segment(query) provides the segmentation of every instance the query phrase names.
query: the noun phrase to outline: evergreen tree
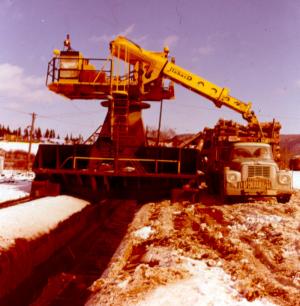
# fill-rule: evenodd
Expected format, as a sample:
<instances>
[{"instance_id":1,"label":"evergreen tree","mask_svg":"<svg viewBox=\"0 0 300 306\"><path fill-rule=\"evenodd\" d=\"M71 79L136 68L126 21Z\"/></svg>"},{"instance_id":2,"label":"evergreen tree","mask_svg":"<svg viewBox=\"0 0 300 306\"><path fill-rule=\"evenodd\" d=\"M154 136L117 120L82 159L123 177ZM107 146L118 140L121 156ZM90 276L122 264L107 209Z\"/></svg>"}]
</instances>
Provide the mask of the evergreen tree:
<instances>
[{"instance_id":1,"label":"evergreen tree","mask_svg":"<svg viewBox=\"0 0 300 306\"><path fill-rule=\"evenodd\" d=\"M20 126L17 130L17 136L20 137L22 136L22 132Z\"/></svg>"},{"instance_id":2,"label":"evergreen tree","mask_svg":"<svg viewBox=\"0 0 300 306\"><path fill-rule=\"evenodd\" d=\"M39 127L36 131L36 137L39 141L41 139L42 135L41 129Z\"/></svg>"},{"instance_id":3,"label":"evergreen tree","mask_svg":"<svg viewBox=\"0 0 300 306\"><path fill-rule=\"evenodd\" d=\"M49 138L50 136L49 137L49 132L48 128L47 128L44 135L45 138Z\"/></svg>"},{"instance_id":4,"label":"evergreen tree","mask_svg":"<svg viewBox=\"0 0 300 306\"><path fill-rule=\"evenodd\" d=\"M55 139L55 132L52 128L49 133L49 138L53 139L54 137Z\"/></svg>"},{"instance_id":5,"label":"evergreen tree","mask_svg":"<svg viewBox=\"0 0 300 306\"><path fill-rule=\"evenodd\" d=\"M24 130L24 139L28 139L29 135L28 129L26 127Z\"/></svg>"}]
</instances>

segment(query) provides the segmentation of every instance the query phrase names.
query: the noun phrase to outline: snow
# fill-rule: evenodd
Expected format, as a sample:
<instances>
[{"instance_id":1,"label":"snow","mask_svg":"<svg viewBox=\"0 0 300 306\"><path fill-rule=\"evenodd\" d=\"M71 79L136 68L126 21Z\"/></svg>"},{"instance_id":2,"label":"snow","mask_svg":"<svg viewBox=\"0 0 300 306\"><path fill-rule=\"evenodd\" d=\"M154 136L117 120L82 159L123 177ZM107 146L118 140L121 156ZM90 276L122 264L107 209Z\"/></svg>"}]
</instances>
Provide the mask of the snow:
<instances>
[{"instance_id":1,"label":"snow","mask_svg":"<svg viewBox=\"0 0 300 306\"><path fill-rule=\"evenodd\" d=\"M292 175L293 187L295 189L300 189L300 171L292 171Z\"/></svg>"},{"instance_id":2,"label":"snow","mask_svg":"<svg viewBox=\"0 0 300 306\"><path fill-rule=\"evenodd\" d=\"M8 201L12 200L16 200L24 197L29 196L30 191L31 187L31 182L26 181L28 182L18 182L7 184L0 184L0 203ZM1 204L0 204L0 206L1 208Z\"/></svg>"},{"instance_id":3,"label":"snow","mask_svg":"<svg viewBox=\"0 0 300 306\"><path fill-rule=\"evenodd\" d=\"M32 172L23 171L23 172L15 170L2 170L0 173L0 204L7 201L19 199L24 197L29 196L31 187L31 182L34 177L34 173ZM13 151L18 150L28 152L29 147L29 143L23 142L16 142L0 141L0 149L3 149L5 151ZM31 154L36 154L38 149L39 143L32 143L31 150Z\"/></svg>"},{"instance_id":4,"label":"snow","mask_svg":"<svg viewBox=\"0 0 300 306\"><path fill-rule=\"evenodd\" d=\"M154 233L154 230L150 227L152 226L146 226L138 230L133 233L136 238L147 239L151 236L150 235Z\"/></svg>"},{"instance_id":5,"label":"snow","mask_svg":"<svg viewBox=\"0 0 300 306\"><path fill-rule=\"evenodd\" d=\"M48 233L58 225L62 221L67 219L72 215L80 211L90 203L70 196L58 196L56 197L48 197L32 201L19 205L1 209L0 212L0 248L6 249L12 245L16 239L34 239L34 238Z\"/></svg>"},{"instance_id":6,"label":"snow","mask_svg":"<svg viewBox=\"0 0 300 306\"><path fill-rule=\"evenodd\" d=\"M208 267L206 263L203 261L194 260L186 257L181 257L183 267L190 272L191 278L182 280L168 285L159 287L146 296L144 300L139 302L136 306L180 306L184 305L203 306L274 306L276 305L264 299L257 299L251 302L242 297L235 288L235 283L231 280L229 275L225 273L223 269L219 267Z\"/></svg>"},{"instance_id":7,"label":"snow","mask_svg":"<svg viewBox=\"0 0 300 306\"><path fill-rule=\"evenodd\" d=\"M6 151L14 151L18 150L28 152L29 147L29 143L27 142L15 142L1 141L0 144L0 149L2 149ZM36 154L38 149L39 144L37 143L32 143L31 149L31 153L34 154Z\"/></svg>"},{"instance_id":8,"label":"snow","mask_svg":"<svg viewBox=\"0 0 300 306\"><path fill-rule=\"evenodd\" d=\"M29 196L30 192L32 179L34 178L34 173L25 171L25 172L10 170L3 170L0 175L0 203L12 200L16 200L24 197Z\"/></svg>"}]
</instances>

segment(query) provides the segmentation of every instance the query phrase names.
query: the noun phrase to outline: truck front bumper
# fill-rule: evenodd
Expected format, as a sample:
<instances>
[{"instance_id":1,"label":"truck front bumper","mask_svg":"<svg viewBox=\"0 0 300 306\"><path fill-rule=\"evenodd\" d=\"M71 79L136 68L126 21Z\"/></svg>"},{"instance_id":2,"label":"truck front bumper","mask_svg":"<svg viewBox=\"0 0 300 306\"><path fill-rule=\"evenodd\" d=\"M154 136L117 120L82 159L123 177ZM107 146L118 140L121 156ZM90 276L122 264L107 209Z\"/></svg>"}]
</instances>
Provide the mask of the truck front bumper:
<instances>
[{"instance_id":1,"label":"truck front bumper","mask_svg":"<svg viewBox=\"0 0 300 306\"><path fill-rule=\"evenodd\" d=\"M254 178L249 178L246 180L232 183L226 182L224 188L224 195L229 196L237 196L241 195L256 196L276 196L279 194L288 194L292 192L290 186L280 186L273 186L271 180L261 177L256 177Z\"/></svg>"}]
</instances>

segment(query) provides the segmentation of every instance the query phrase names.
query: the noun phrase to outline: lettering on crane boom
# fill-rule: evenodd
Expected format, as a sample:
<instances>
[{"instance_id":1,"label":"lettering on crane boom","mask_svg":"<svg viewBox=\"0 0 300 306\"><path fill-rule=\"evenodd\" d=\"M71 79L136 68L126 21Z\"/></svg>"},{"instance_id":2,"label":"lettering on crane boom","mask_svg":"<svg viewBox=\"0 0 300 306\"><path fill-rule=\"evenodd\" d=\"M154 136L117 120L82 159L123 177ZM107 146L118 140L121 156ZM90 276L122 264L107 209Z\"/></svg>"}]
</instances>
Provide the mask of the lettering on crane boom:
<instances>
[{"instance_id":1,"label":"lettering on crane boom","mask_svg":"<svg viewBox=\"0 0 300 306\"><path fill-rule=\"evenodd\" d=\"M192 81L193 79L194 78L190 75L177 69L173 67L170 67L168 71L165 72L167 73L171 73L175 74L183 79L187 81ZM197 83L198 86L201 87L205 87L205 83L204 80L199 80Z\"/></svg>"},{"instance_id":2,"label":"lettering on crane boom","mask_svg":"<svg viewBox=\"0 0 300 306\"><path fill-rule=\"evenodd\" d=\"M170 67L169 71L166 72L170 72L173 73L188 81L191 81L192 80L192 76L189 75L184 73L179 70L175 69L174 67Z\"/></svg>"}]
</instances>

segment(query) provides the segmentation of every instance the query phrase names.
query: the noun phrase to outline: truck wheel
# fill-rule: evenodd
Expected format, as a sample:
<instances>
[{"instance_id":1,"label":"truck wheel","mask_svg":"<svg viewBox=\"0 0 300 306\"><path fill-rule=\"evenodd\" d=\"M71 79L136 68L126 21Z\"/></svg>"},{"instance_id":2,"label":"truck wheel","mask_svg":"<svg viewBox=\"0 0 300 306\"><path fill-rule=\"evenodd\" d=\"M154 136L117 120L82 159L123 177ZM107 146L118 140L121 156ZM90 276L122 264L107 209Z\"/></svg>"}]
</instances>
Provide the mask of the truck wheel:
<instances>
[{"instance_id":1,"label":"truck wheel","mask_svg":"<svg viewBox=\"0 0 300 306\"><path fill-rule=\"evenodd\" d=\"M277 196L277 202L279 203L284 203L282 204L287 203L290 201L291 195L289 194L287 195L285 195Z\"/></svg>"}]
</instances>

